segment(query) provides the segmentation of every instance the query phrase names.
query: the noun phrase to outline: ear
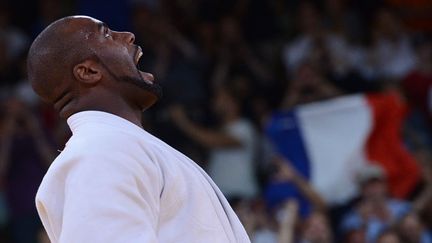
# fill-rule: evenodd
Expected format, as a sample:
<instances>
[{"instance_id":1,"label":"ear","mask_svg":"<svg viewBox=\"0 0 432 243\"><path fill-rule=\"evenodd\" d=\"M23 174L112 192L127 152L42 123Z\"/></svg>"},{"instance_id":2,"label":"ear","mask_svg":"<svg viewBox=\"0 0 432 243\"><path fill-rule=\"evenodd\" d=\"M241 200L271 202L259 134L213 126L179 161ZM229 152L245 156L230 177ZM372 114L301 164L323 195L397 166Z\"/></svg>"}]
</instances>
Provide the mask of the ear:
<instances>
[{"instance_id":1,"label":"ear","mask_svg":"<svg viewBox=\"0 0 432 243\"><path fill-rule=\"evenodd\" d=\"M78 64L74 66L73 70L73 74L76 79L81 82L92 85L95 84L101 80L102 76L101 69L100 71L99 65L92 60L85 60L85 61Z\"/></svg>"}]
</instances>

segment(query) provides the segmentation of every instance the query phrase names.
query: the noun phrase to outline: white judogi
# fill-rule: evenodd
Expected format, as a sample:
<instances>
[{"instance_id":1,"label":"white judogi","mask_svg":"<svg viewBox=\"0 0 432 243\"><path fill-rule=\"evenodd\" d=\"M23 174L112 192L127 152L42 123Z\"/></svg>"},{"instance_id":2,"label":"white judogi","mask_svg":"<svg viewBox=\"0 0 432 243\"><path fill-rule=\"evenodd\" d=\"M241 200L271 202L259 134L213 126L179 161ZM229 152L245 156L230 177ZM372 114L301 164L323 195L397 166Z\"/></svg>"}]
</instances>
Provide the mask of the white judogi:
<instances>
[{"instance_id":1,"label":"white judogi","mask_svg":"<svg viewBox=\"0 0 432 243\"><path fill-rule=\"evenodd\" d=\"M108 113L96 111L86 111L72 115L67 121L73 133L65 148L52 164L43 180L36 197L36 205L44 226L52 243L148 243L152 242L195 243L212 243L251 242L239 220L220 191L206 173L187 157L132 123L122 118Z\"/></svg>"}]
</instances>

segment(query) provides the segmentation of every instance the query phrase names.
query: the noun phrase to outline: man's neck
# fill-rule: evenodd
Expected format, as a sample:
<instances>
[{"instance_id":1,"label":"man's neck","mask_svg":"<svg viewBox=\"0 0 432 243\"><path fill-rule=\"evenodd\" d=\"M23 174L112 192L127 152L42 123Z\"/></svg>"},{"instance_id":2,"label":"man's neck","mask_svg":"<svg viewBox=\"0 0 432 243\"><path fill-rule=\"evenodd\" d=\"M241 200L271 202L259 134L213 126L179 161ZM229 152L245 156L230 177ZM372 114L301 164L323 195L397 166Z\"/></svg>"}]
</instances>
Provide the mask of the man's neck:
<instances>
[{"instance_id":1,"label":"man's neck","mask_svg":"<svg viewBox=\"0 0 432 243\"><path fill-rule=\"evenodd\" d=\"M121 112L105 111L123 118L140 127L143 128L142 123L142 112L140 111L136 111L135 114L134 114L130 112Z\"/></svg>"},{"instance_id":2,"label":"man's neck","mask_svg":"<svg viewBox=\"0 0 432 243\"><path fill-rule=\"evenodd\" d=\"M123 99L119 97L105 97L99 94L98 99L94 99L94 97L82 97L75 103L75 107L69 113L69 115L64 118L66 118L75 113L82 111L88 111L90 110L107 112L117 116L121 117L142 128L142 112L139 107L135 107L128 103Z\"/></svg>"}]
</instances>

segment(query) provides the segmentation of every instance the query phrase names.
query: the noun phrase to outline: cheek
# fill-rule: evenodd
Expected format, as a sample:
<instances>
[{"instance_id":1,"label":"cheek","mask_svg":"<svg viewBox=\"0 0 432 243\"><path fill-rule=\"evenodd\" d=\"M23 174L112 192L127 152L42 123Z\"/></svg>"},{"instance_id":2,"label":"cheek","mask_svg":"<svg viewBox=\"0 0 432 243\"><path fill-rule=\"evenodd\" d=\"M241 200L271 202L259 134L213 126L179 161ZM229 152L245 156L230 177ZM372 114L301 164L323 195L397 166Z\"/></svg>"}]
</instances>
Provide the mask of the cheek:
<instances>
[{"instance_id":1,"label":"cheek","mask_svg":"<svg viewBox=\"0 0 432 243\"><path fill-rule=\"evenodd\" d=\"M133 59L129 53L128 53L126 48L111 47L113 48L107 48L103 50L99 58L110 71L119 76L129 76L133 75L133 76L137 75L135 63L134 64Z\"/></svg>"}]
</instances>

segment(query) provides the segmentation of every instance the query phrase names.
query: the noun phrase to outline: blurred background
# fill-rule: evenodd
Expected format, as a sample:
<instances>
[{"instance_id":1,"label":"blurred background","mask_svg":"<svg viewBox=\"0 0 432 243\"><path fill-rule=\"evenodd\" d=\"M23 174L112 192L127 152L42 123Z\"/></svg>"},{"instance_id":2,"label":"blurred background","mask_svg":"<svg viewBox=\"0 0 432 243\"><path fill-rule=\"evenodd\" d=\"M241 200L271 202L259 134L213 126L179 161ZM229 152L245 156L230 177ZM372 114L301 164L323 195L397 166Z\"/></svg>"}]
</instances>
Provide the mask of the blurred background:
<instances>
[{"instance_id":1,"label":"blurred background","mask_svg":"<svg viewBox=\"0 0 432 243\"><path fill-rule=\"evenodd\" d=\"M33 92L26 79L26 58L28 47L39 32L54 20L69 15L90 15L108 24L111 29L132 31L144 52L140 65L142 70L153 73L164 89L164 96L159 103L144 113L143 126L149 131L192 158L210 174L235 209L254 243L325 242L432 242L432 173L431 169L432 75L432 0L332 0L312 1L290 0L77 0L0 0L0 165L0 243L36 243L49 242L38 218L34 203L35 194L44 174L71 134L65 121L61 120L49 105L42 103Z\"/></svg>"}]
</instances>

